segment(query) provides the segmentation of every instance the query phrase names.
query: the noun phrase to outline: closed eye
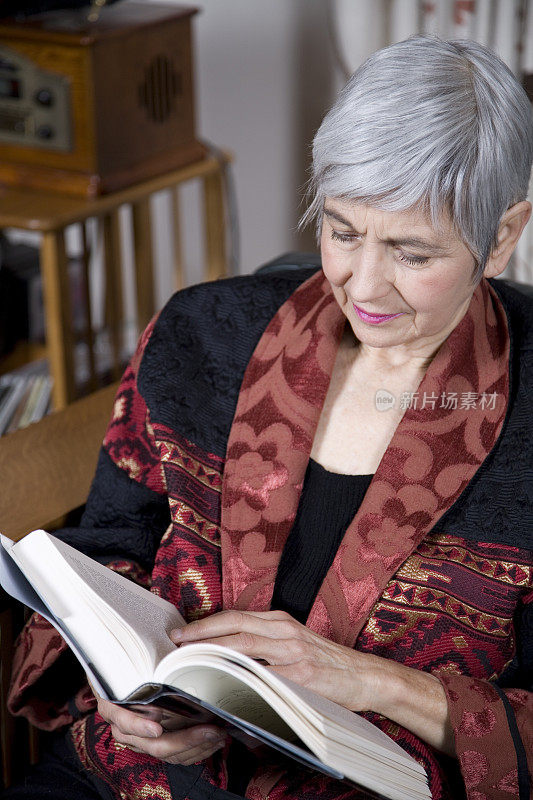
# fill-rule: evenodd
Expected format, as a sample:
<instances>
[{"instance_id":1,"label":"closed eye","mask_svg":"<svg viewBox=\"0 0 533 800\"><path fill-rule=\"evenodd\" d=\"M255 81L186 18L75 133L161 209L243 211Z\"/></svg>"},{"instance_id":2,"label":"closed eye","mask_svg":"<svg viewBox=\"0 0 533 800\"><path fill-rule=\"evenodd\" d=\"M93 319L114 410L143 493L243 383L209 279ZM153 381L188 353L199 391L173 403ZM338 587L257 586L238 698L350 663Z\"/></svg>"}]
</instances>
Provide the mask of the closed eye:
<instances>
[{"instance_id":1,"label":"closed eye","mask_svg":"<svg viewBox=\"0 0 533 800\"><path fill-rule=\"evenodd\" d=\"M420 266L425 265L429 261L429 257L415 256L403 253L400 251L398 255L399 260L411 266Z\"/></svg>"},{"instance_id":2,"label":"closed eye","mask_svg":"<svg viewBox=\"0 0 533 800\"><path fill-rule=\"evenodd\" d=\"M401 250L397 250L397 256L400 261L411 267L424 266L430 260L429 257L421 256L417 256L405 253ZM362 238L360 234L353 232L348 232L338 231L331 227L330 234L330 238L336 241L349 244L359 241Z\"/></svg>"},{"instance_id":3,"label":"closed eye","mask_svg":"<svg viewBox=\"0 0 533 800\"><path fill-rule=\"evenodd\" d=\"M359 234L341 232L331 229L331 239L345 243L349 243L359 238Z\"/></svg>"}]
</instances>

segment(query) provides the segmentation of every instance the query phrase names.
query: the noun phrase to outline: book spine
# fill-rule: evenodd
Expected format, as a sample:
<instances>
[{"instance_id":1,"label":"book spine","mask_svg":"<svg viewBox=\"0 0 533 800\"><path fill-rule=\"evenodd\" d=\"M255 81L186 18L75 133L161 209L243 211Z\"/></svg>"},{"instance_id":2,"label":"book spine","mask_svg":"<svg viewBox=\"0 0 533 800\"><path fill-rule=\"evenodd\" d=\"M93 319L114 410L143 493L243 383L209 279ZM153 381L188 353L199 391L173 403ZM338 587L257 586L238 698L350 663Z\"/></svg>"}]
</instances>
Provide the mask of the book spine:
<instances>
[{"instance_id":1,"label":"book spine","mask_svg":"<svg viewBox=\"0 0 533 800\"><path fill-rule=\"evenodd\" d=\"M20 419L19 424L19 428L25 428L32 420L38 398L40 393L42 381L43 379L41 375L33 379L31 389L26 406Z\"/></svg>"},{"instance_id":2,"label":"book spine","mask_svg":"<svg viewBox=\"0 0 533 800\"><path fill-rule=\"evenodd\" d=\"M27 380L24 392L10 421L9 425L6 429L6 433L11 433L18 429L20 425L20 421L26 408L31 392L33 384L33 377Z\"/></svg>"},{"instance_id":3,"label":"book spine","mask_svg":"<svg viewBox=\"0 0 533 800\"><path fill-rule=\"evenodd\" d=\"M37 422L45 416L48 410L50 404L52 384L52 379L48 376L43 376L41 386L40 393L35 406L35 409L30 422Z\"/></svg>"},{"instance_id":4,"label":"book spine","mask_svg":"<svg viewBox=\"0 0 533 800\"><path fill-rule=\"evenodd\" d=\"M26 381L16 380L6 375L4 380L10 385L12 390L2 407L0 414L0 436L4 433L10 422L12 417L23 394L26 386Z\"/></svg>"}]
</instances>

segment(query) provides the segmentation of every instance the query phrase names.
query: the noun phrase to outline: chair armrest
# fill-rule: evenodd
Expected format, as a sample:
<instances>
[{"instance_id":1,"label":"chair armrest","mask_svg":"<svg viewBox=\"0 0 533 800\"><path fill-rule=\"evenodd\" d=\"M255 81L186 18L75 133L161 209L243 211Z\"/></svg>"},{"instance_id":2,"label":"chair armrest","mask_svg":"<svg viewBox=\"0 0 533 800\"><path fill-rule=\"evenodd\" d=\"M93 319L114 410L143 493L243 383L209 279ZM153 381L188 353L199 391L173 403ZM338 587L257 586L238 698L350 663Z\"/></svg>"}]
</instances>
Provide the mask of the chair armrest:
<instances>
[{"instance_id":1,"label":"chair armrest","mask_svg":"<svg viewBox=\"0 0 533 800\"><path fill-rule=\"evenodd\" d=\"M111 413L118 384L113 384L69 405L64 409L53 413L28 427L0 438L0 472L3 486L0 495L0 531L5 535L16 540L35 528L45 527L55 520L85 503L95 470L99 451Z\"/></svg>"}]
</instances>

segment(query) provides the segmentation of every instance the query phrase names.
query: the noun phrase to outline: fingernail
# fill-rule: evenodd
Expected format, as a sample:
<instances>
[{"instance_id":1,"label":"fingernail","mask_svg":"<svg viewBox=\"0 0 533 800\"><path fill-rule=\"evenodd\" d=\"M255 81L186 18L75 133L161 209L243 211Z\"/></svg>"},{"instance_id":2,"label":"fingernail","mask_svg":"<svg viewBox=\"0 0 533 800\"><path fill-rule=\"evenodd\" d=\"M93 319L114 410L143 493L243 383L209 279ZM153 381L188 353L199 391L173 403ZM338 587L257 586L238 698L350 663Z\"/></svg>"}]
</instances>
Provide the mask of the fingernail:
<instances>
[{"instance_id":1,"label":"fingernail","mask_svg":"<svg viewBox=\"0 0 533 800\"><path fill-rule=\"evenodd\" d=\"M225 739L224 735L221 735L221 734L214 731L206 731L203 738L208 741L212 742L219 741L222 743Z\"/></svg>"},{"instance_id":2,"label":"fingernail","mask_svg":"<svg viewBox=\"0 0 533 800\"><path fill-rule=\"evenodd\" d=\"M159 728L155 728L151 726L147 726L143 729L144 731L144 735L151 738L156 738L160 735L160 731Z\"/></svg>"},{"instance_id":3,"label":"fingernail","mask_svg":"<svg viewBox=\"0 0 533 800\"><path fill-rule=\"evenodd\" d=\"M176 630L172 630L170 634L170 638L173 640L180 639L182 634L180 629L174 629Z\"/></svg>"}]
</instances>

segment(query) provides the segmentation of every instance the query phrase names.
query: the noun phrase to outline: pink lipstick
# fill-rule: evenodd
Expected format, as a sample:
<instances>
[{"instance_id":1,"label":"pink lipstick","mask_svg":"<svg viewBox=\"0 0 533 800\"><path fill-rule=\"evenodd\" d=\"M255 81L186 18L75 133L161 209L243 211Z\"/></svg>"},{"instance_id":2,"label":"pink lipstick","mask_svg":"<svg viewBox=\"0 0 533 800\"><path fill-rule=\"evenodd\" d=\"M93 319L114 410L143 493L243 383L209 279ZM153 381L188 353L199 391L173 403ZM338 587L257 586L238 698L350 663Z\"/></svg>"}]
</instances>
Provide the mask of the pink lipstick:
<instances>
[{"instance_id":1,"label":"pink lipstick","mask_svg":"<svg viewBox=\"0 0 533 800\"><path fill-rule=\"evenodd\" d=\"M352 303L353 307L360 319L367 323L372 324L379 324L395 318L400 316L404 313L402 312L395 314L371 314L365 311Z\"/></svg>"}]
</instances>

